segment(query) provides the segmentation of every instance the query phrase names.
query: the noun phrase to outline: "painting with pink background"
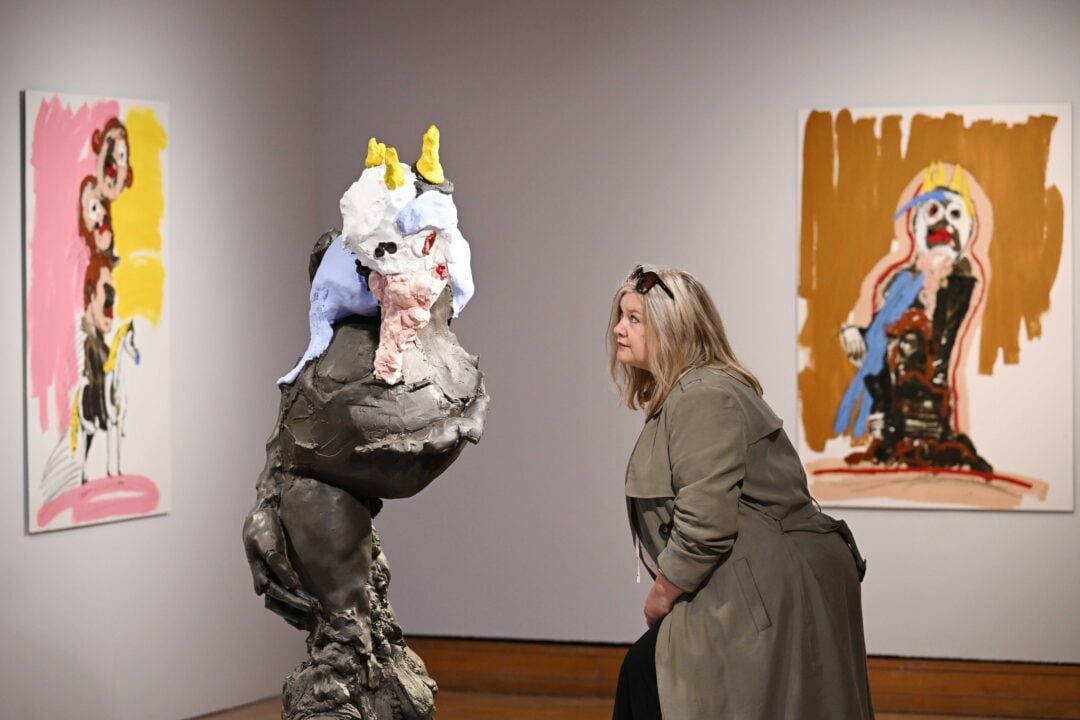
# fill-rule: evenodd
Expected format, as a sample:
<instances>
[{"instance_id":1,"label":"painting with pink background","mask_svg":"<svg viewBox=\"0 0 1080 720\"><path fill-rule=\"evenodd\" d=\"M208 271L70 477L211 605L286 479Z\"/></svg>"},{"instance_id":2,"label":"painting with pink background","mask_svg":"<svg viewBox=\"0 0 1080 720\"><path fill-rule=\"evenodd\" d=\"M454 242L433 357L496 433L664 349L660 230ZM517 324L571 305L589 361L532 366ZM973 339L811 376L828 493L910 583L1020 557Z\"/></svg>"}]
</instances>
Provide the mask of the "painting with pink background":
<instances>
[{"instance_id":1,"label":"painting with pink background","mask_svg":"<svg viewBox=\"0 0 1080 720\"><path fill-rule=\"evenodd\" d=\"M24 93L24 127L26 406L28 530L35 532L165 513L170 500L168 429L168 321L165 299L165 182L167 109L164 103L29 92Z\"/></svg>"}]
</instances>

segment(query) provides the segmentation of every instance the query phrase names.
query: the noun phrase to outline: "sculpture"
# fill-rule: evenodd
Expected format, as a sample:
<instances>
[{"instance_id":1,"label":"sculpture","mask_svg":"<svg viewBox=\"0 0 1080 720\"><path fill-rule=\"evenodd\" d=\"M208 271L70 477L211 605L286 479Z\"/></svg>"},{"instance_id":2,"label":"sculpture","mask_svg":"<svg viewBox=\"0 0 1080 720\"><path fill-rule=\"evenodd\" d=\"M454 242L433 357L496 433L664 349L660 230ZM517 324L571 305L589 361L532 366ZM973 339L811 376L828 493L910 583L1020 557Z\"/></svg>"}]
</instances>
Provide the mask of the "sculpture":
<instances>
[{"instance_id":1,"label":"sculpture","mask_svg":"<svg viewBox=\"0 0 1080 720\"><path fill-rule=\"evenodd\" d=\"M433 717L436 687L419 657L408 648L387 599L389 569L372 521L385 499L409 497L423 489L454 461L466 443L480 440L489 401L475 358L460 347L448 324L473 294L468 244L457 230L457 213L438 159L438 132L433 125L425 136L424 153L415 171L397 161L397 151L370 140L366 169L342 199L343 233L327 232L317 242L311 256L311 341L297 367L279 381L282 395L276 426L267 443L267 461L257 483L257 502L245 521L243 537L257 593L265 595L266 606L308 634L309 657L284 681L283 720L336 719L421 720Z\"/></svg>"}]
</instances>

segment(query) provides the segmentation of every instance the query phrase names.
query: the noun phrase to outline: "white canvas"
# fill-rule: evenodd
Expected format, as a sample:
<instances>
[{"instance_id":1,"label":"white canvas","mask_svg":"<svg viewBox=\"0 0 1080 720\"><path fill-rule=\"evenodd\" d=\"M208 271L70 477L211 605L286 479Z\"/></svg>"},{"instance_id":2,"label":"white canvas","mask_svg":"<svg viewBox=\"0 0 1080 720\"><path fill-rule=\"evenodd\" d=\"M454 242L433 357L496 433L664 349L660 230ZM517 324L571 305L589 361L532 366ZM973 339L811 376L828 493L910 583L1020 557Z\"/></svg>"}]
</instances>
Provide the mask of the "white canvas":
<instances>
[{"instance_id":1,"label":"white canvas","mask_svg":"<svg viewBox=\"0 0 1080 720\"><path fill-rule=\"evenodd\" d=\"M800 115L799 443L813 494L824 504L837 506L1025 510L1071 510L1073 506L1073 438L1071 112L1069 105L1006 105L973 107L804 110ZM886 310L905 272L916 298L906 304L894 295L895 322L879 322L880 371L858 379L873 320ZM865 390L846 418L841 404L847 392ZM963 309L952 336L944 317ZM860 438L858 413L864 401L869 409ZM968 303L956 299L965 283L971 288ZM954 225L944 220L949 202L957 217ZM970 221L970 245L963 247L964 223ZM933 312L948 294L954 296L936 317ZM941 210L939 225L927 218Z\"/></svg>"},{"instance_id":2,"label":"white canvas","mask_svg":"<svg viewBox=\"0 0 1080 720\"><path fill-rule=\"evenodd\" d=\"M168 105L158 102L28 91L24 95L24 233L26 376L27 522L30 533L167 513L172 497L169 385L170 369L167 235Z\"/></svg>"}]
</instances>

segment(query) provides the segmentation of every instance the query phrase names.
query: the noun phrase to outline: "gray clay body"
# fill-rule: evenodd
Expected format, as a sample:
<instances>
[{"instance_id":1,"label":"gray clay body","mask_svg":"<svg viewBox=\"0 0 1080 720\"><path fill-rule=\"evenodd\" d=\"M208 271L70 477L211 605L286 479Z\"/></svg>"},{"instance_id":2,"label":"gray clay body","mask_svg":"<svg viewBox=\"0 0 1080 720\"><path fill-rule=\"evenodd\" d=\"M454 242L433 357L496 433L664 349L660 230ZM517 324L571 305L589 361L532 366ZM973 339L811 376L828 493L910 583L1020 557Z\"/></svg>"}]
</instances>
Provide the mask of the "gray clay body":
<instances>
[{"instance_id":1,"label":"gray clay body","mask_svg":"<svg viewBox=\"0 0 1080 720\"><path fill-rule=\"evenodd\" d=\"M279 422L281 462L295 473L319 478L361 497L398 498L411 496L423 489L455 459L465 440L479 440L487 401L476 359L463 350L447 327L451 295L447 288L432 309L432 321L419 331L416 344L405 351L402 382L390 387L373 376L372 367L379 326L376 320L354 317L338 323L326 354L306 367L293 385L284 389L283 402L284 417Z\"/></svg>"},{"instance_id":2,"label":"gray clay body","mask_svg":"<svg viewBox=\"0 0 1080 720\"><path fill-rule=\"evenodd\" d=\"M386 597L390 572L371 521L385 499L410 497L426 487L455 460L466 443L480 440L489 401L475 357L466 352L449 329L451 298L448 287L433 305L430 322L418 331L415 343L404 352L401 383L389 385L375 377L373 369L380 327L378 318L349 317L337 323L326 354L307 364L293 383L282 386L277 424L267 443L267 461L257 485L258 499L244 526L244 541L258 594L265 594L266 606L308 633L309 658L287 678L283 695L283 719L342 718L421 720L433 716L435 686L419 658L408 649ZM317 241L309 268L312 276L332 236L329 232Z\"/></svg>"}]
</instances>

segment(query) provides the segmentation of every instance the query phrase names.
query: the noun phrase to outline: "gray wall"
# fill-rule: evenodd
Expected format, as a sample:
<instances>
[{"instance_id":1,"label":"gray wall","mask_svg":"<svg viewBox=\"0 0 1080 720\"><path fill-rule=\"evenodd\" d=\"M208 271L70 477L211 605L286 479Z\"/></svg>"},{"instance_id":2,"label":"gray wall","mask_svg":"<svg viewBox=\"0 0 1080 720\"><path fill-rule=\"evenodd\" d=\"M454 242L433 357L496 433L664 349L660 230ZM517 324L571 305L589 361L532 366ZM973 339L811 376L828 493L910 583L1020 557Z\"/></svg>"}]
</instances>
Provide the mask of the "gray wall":
<instances>
[{"instance_id":1,"label":"gray wall","mask_svg":"<svg viewBox=\"0 0 1080 720\"><path fill-rule=\"evenodd\" d=\"M304 340L306 261L298 262L315 238L313 111L314 50L311 13L303 4L290 2L36 2L0 5L0 206L2 322L14 332L0 351L1 404L5 409L0 447L8 478L0 486L0 718L24 720L71 718L126 720L187 717L278 693L282 678L303 654L303 636L263 609L252 591L240 542L240 524L254 500L254 486L277 407L273 379L294 360ZM169 102L168 287L173 334L172 426L174 501L168 516L33 536L24 536L21 313L19 90L34 89L162 100Z\"/></svg>"},{"instance_id":2,"label":"gray wall","mask_svg":"<svg viewBox=\"0 0 1080 720\"><path fill-rule=\"evenodd\" d=\"M605 374L602 341L611 290L636 261L678 264L696 271L713 290L741 356L764 380L769 400L791 426L795 414L796 112L802 107L1080 101L1080 3L1032 2L881 3L566 2L356 3L326 2L6 2L0 5L0 138L0 232L6 235L2 316L13 329L22 322L17 91L37 89L161 99L170 103L169 286L173 324L174 508L169 516L30 537L23 535L22 350L15 341L0 350L9 481L0 487L0 567L5 583L0 609L0 717L145 719L189 716L273 694L302 653L302 636L265 611L252 593L238 539L278 400L272 382L306 346L306 257L317 231L340 222L336 200L359 171L369 133L393 144L411 162L428 121L443 128L443 163L457 186L463 229L473 243L478 294L454 327L466 348L480 354L494 401L488 432L447 474L417 498L391 502L377 521L394 570L392 599L409 633L625 642L638 635L645 584L636 585L621 496L622 471L642 419L618 407ZM872 563L864 588L869 646L873 653L1080 662L1080 625L1073 620L1080 587L1080 521L1073 515L845 511ZM120 52L97 41L115 36Z\"/></svg>"},{"instance_id":3,"label":"gray wall","mask_svg":"<svg viewBox=\"0 0 1080 720\"><path fill-rule=\"evenodd\" d=\"M478 294L454 327L465 346L480 355L494 403L486 436L441 479L415 499L390 502L378 523L395 573L391 600L411 633L628 642L642 630L641 608L647 584L637 585L621 495L622 473L642 418L618 408L606 377L602 340L612 290L635 262L683 265L700 275L715 295L739 354L763 379L768 400L793 428L796 402L797 110L808 107L1080 102L1080 4L1073 2L744 3L722 2L488 2L360 4L330 1L318 4L318 215L321 226L338 222L337 199L357 172L369 133L397 146L404 161L414 160L426 122L442 128L444 167L456 184L463 231L472 243ZM869 649L881 654L1080 662L1080 625L1075 618L1080 586L1080 519L1076 515L844 510L871 564L864 594Z\"/></svg>"}]
</instances>

